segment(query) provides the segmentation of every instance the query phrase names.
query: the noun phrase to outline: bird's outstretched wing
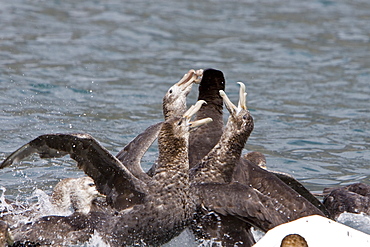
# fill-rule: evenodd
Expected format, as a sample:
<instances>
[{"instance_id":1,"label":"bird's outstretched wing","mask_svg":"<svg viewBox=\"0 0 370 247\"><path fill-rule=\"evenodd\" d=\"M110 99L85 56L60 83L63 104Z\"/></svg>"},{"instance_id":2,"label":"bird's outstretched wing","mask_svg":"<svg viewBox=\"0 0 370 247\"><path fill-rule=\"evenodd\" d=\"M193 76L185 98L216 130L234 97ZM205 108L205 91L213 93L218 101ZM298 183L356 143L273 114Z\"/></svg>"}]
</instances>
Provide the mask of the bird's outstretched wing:
<instances>
[{"instance_id":1,"label":"bird's outstretched wing","mask_svg":"<svg viewBox=\"0 0 370 247\"><path fill-rule=\"evenodd\" d=\"M6 167L18 162L34 153L38 153L41 158L54 158L63 156L69 154L71 158L77 161L78 167L84 171L88 175L93 178L98 190L103 194L107 195L107 201L114 207L118 209L123 209L137 203L141 203L146 193L146 184L142 181L134 176L118 159L111 154L103 147L91 136L87 134L46 134L38 137L20 148L11 154L0 166L0 168Z\"/></svg>"},{"instance_id":2,"label":"bird's outstretched wing","mask_svg":"<svg viewBox=\"0 0 370 247\"><path fill-rule=\"evenodd\" d=\"M149 127L135 138L120 151L116 156L128 169L133 175L140 179L144 180L149 177L143 170L141 166L140 162L142 158L148 149L152 144L158 136L160 130L162 126L163 122L160 122Z\"/></svg>"},{"instance_id":3,"label":"bird's outstretched wing","mask_svg":"<svg viewBox=\"0 0 370 247\"><path fill-rule=\"evenodd\" d=\"M251 184L256 189L263 194L268 196L274 200L283 200L285 204L293 210L296 207L300 207L304 208L304 211L293 211L294 217L295 218L316 214L321 215L328 215L328 213L324 206L301 184L296 180L294 178L277 174L261 168L245 159L241 158L233 173L233 181L237 181L243 184L247 185Z\"/></svg>"},{"instance_id":4,"label":"bird's outstretched wing","mask_svg":"<svg viewBox=\"0 0 370 247\"><path fill-rule=\"evenodd\" d=\"M329 212L323 204L309 191L297 180L293 177L288 174L283 173L274 171L269 171L291 188L297 192L305 198L316 207L322 211L325 215L325 216L330 217L330 213Z\"/></svg>"},{"instance_id":5,"label":"bird's outstretched wing","mask_svg":"<svg viewBox=\"0 0 370 247\"><path fill-rule=\"evenodd\" d=\"M277 201L273 201L268 197L257 191L251 187L235 182L227 184L211 183L193 185L201 204L204 205L207 210L213 211L224 216L229 215L234 216L264 231L266 231L278 225L289 221L288 209L284 207L284 205Z\"/></svg>"}]
</instances>

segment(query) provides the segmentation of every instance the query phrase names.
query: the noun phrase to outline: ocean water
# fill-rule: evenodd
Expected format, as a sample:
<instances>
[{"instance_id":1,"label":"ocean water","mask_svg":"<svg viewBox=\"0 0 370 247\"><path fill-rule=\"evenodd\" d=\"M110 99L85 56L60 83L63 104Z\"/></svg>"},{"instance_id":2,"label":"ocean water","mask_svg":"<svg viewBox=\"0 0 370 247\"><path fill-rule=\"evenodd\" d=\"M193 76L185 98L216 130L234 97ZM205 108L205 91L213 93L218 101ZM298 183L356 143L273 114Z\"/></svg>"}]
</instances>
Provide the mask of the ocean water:
<instances>
[{"instance_id":1,"label":"ocean water","mask_svg":"<svg viewBox=\"0 0 370 247\"><path fill-rule=\"evenodd\" d=\"M370 30L368 26L370 19L370 3L364 0L346 1L280 1L270 0L222 1L216 0L200 1L127 1L109 0L79 1L40 0L36 1L15 0L0 2L0 161L10 153L39 135L49 133L89 133L114 154L118 153L129 141L150 125L162 120L162 98L169 87L180 79L189 69L212 68L223 70L227 82L226 92L234 102L238 96L238 81L245 82L248 91L247 103L255 121L255 128L244 151L260 151L266 155L269 169L286 172L294 176L313 192L320 192L326 187L345 185L355 182L370 183ZM69 157L44 161L35 156L20 164L0 171L0 186L6 187L6 196L11 199L28 200L36 188L49 193L61 178L84 176ZM157 153L155 144L144 157L143 166L147 170L156 159ZM197 85L187 98L190 105L197 99Z\"/></svg>"}]
</instances>

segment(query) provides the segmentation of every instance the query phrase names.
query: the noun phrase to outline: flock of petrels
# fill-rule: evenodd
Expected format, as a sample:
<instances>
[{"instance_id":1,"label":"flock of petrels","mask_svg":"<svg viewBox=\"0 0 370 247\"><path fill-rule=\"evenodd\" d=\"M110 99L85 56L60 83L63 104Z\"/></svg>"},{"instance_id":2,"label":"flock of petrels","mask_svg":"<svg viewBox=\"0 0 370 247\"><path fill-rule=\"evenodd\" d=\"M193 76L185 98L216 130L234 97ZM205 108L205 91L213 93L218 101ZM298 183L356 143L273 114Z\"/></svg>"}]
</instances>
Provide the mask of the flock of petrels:
<instances>
[{"instance_id":1,"label":"flock of petrels","mask_svg":"<svg viewBox=\"0 0 370 247\"><path fill-rule=\"evenodd\" d=\"M181 233L186 228L190 229L198 239L208 239L226 246L252 246L255 242L251 230L252 226L265 232L278 225L309 215L319 215L333 218L343 210L350 211L350 204L345 190L354 196L354 187L363 189L355 195L370 191L363 183L346 189L337 188L328 190L323 204L291 175L265 170L265 159L262 153L252 152L242 156L242 151L254 127L253 119L246 105L245 85L241 82L238 105L234 105L225 93L225 80L222 72L214 69L206 70L191 70L177 83L168 90L163 99L164 121L149 127L129 143L117 156L113 156L91 136L87 134L47 134L38 137L11 154L0 166L4 168L18 162L34 153L38 153L41 158L52 158L61 157L68 154L87 175L93 179L88 182L90 187L94 185L104 197L100 197L92 190L79 189L76 193L64 193L74 187L71 180L58 187L54 204L65 208L72 207L75 211L67 216L55 215L43 216L34 221L9 229L14 239L14 246L35 246L44 245L67 246L86 242L96 231L109 246L151 245L155 246L162 245ZM148 172L144 172L140 164L142 157L157 138L159 153L156 163ZM186 99L194 83L199 83L199 94L197 103L187 110ZM223 120L223 103L230 114L225 127ZM361 211L361 202L354 211ZM4 225L6 218L1 218L0 225Z\"/></svg>"}]
</instances>

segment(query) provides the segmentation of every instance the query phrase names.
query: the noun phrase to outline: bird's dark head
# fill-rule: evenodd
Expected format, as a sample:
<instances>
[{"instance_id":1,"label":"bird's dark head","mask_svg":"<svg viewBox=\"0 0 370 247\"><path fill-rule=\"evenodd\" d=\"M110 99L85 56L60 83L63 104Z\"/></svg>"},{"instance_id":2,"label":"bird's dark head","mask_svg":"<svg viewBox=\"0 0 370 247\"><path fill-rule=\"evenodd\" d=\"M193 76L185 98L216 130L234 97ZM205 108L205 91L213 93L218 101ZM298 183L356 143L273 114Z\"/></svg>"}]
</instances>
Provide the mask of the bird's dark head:
<instances>
[{"instance_id":1,"label":"bird's dark head","mask_svg":"<svg viewBox=\"0 0 370 247\"><path fill-rule=\"evenodd\" d=\"M217 70L213 69L207 69L203 71L203 75L199 86L199 95L198 99L201 100L205 100L208 102L219 100L221 105L222 105L222 99L219 94L218 95L219 90L225 90L225 79L222 71Z\"/></svg>"},{"instance_id":2,"label":"bird's dark head","mask_svg":"<svg viewBox=\"0 0 370 247\"><path fill-rule=\"evenodd\" d=\"M248 153L243 156L244 158L245 159L249 161L255 165L256 165L264 169L267 169L266 164L266 160L265 156L261 152L253 151Z\"/></svg>"},{"instance_id":3,"label":"bird's dark head","mask_svg":"<svg viewBox=\"0 0 370 247\"><path fill-rule=\"evenodd\" d=\"M246 136L247 139L253 130L254 126L253 118L246 106L246 97L247 93L245 91L245 85L239 81L240 89L238 106L235 106L229 99L224 91L220 90L220 94L224 101L226 107L230 114L226 128L227 128L229 132L240 135Z\"/></svg>"},{"instance_id":4,"label":"bird's dark head","mask_svg":"<svg viewBox=\"0 0 370 247\"><path fill-rule=\"evenodd\" d=\"M203 70L189 70L189 72L183 76L181 80L175 84L168 90L163 99L163 112L165 119L169 119L170 117L181 116L185 112L186 108L186 98L191 90L193 83L199 82L201 77L203 74Z\"/></svg>"}]
</instances>

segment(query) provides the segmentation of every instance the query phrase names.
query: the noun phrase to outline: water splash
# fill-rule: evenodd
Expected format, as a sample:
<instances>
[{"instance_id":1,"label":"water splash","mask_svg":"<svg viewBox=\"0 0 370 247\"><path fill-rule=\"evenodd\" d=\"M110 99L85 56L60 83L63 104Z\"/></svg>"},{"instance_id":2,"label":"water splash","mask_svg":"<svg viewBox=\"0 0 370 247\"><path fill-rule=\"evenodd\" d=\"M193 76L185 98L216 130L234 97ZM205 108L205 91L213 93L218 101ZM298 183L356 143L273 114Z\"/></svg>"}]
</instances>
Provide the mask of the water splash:
<instances>
[{"instance_id":1,"label":"water splash","mask_svg":"<svg viewBox=\"0 0 370 247\"><path fill-rule=\"evenodd\" d=\"M106 243L98 232L94 231L94 233L90 239L84 246L87 247L108 247L110 246L107 242Z\"/></svg>"},{"instance_id":2,"label":"water splash","mask_svg":"<svg viewBox=\"0 0 370 247\"><path fill-rule=\"evenodd\" d=\"M7 203L5 199L5 196L6 188L2 186L0 188L1 192L0 199L0 216L2 216L4 212L13 211L13 209L12 205Z\"/></svg>"},{"instance_id":3,"label":"water splash","mask_svg":"<svg viewBox=\"0 0 370 247\"><path fill-rule=\"evenodd\" d=\"M43 190L37 189L33 192L33 197L37 197L37 202L34 206L41 216L51 215L66 216L70 215L73 213L73 209L71 207L67 209L63 210L59 209L53 204L50 196L46 194Z\"/></svg>"},{"instance_id":4,"label":"water splash","mask_svg":"<svg viewBox=\"0 0 370 247\"><path fill-rule=\"evenodd\" d=\"M357 214L349 213L345 212L345 213L340 214L337 220L337 222L338 222L353 228L368 234L370 234L370 217L369 215L361 214Z\"/></svg>"}]
</instances>

